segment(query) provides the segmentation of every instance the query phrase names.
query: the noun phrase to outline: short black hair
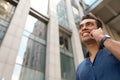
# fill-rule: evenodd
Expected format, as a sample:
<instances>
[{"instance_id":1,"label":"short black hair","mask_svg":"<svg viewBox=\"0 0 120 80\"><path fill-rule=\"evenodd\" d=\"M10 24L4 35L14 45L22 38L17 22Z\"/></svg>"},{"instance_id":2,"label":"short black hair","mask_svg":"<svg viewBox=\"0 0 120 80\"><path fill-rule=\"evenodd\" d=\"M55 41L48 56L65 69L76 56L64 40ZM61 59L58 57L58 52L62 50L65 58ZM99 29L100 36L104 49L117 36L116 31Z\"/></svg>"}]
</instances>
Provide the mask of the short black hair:
<instances>
[{"instance_id":1,"label":"short black hair","mask_svg":"<svg viewBox=\"0 0 120 80\"><path fill-rule=\"evenodd\" d=\"M83 16L81 20L81 21L85 19L94 19L95 20L98 27L99 28L103 28L102 22L96 17L90 14L86 14L88 15Z\"/></svg>"}]
</instances>

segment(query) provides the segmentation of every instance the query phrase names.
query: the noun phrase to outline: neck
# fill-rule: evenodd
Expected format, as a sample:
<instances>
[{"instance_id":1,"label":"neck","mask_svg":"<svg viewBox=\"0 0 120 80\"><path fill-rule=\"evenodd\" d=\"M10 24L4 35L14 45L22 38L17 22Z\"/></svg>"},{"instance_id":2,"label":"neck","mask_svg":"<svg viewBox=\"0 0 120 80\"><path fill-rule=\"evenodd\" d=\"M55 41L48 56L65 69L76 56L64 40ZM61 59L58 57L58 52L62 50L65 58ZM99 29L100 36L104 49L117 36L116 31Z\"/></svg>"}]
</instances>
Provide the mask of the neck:
<instances>
[{"instance_id":1,"label":"neck","mask_svg":"<svg viewBox=\"0 0 120 80\"><path fill-rule=\"evenodd\" d=\"M86 46L89 52L89 56L92 63L93 62L95 58L96 54L99 49L99 44L97 44L97 42L93 40L91 41L86 43Z\"/></svg>"}]
</instances>

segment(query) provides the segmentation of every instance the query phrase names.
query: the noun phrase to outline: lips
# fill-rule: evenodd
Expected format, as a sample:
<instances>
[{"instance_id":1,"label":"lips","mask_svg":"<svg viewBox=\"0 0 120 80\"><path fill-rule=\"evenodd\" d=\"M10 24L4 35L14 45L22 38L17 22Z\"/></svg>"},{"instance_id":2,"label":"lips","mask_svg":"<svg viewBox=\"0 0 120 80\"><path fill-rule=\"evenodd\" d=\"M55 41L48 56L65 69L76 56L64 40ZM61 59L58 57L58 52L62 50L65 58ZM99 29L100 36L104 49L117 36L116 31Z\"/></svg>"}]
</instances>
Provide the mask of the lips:
<instances>
[{"instance_id":1,"label":"lips","mask_svg":"<svg viewBox=\"0 0 120 80\"><path fill-rule=\"evenodd\" d=\"M88 34L90 33L86 32L82 34L83 37L88 36L90 35Z\"/></svg>"}]
</instances>

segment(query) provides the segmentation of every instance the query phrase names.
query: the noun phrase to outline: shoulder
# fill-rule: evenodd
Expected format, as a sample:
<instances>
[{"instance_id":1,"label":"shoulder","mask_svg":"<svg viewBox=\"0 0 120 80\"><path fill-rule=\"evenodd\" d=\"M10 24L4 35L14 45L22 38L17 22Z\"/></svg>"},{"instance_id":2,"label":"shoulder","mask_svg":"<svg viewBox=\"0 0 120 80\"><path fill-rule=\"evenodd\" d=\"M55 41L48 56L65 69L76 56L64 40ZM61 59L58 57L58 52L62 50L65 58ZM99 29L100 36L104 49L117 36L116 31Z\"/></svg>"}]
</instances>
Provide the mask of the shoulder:
<instances>
[{"instance_id":1,"label":"shoulder","mask_svg":"<svg viewBox=\"0 0 120 80\"><path fill-rule=\"evenodd\" d=\"M102 55L102 61L103 59L105 63L106 60L107 64L109 62L111 63L114 62L112 63L116 62L120 63L120 61L117 59L115 57L107 48L103 48L102 51L101 55L102 53L101 57Z\"/></svg>"},{"instance_id":2,"label":"shoulder","mask_svg":"<svg viewBox=\"0 0 120 80\"><path fill-rule=\"evenodd\" d=\"M87 69L87 59L89 58L85 58L78 66L76 72L76 80L79 80L84 73L85 75L84 71L85 73Z\"/></svg>"},{"instance_id":3,"label":"shoulder","mask_svg":"<svg viewBox=\"0 0 120 80\"><path fill-rule=\"evenodd\" d=\"M86 58L78 65L77 70L78 72L81 68L82 69L86 66L87 58Z\"/></svg>"},{"instance_id":4,"label":"shoulder","mask_svg":"<svg viewBox=\"0 0 120 80\"><path fill-rule=\"evenodd\" d=\"M107 57L112 56L112 53L106 48L104 47L98 51L98 56L102 58L102 59L105 58L109 58Z\"/></svg>"},{"instance_id":5,"label":"shoulder","mask_svg":"<svg viewBox=\"0 0 120 80\"><path fill-rule=\"evenodd\" d=\"M100 52L104 54L105 55L111 55L111 53L107 48L103 47L104 48L100 49Z\"/></svg>"}]
</instances>

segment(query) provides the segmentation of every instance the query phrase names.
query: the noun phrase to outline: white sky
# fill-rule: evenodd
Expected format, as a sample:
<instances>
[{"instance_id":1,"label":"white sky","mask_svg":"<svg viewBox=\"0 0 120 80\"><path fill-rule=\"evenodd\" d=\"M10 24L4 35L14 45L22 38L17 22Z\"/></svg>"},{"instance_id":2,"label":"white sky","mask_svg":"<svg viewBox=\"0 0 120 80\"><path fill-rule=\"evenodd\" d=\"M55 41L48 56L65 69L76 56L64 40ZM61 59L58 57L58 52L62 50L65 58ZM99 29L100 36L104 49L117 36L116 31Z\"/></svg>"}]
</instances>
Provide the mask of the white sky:
<instances>
[{"instance_id":1,"label":"white sky","mask_svg":"<svg viewBox=\"0 0 120 80\"><path fill-rule=\"evenodd\" d=\"M32 33L34 28L35 23L38 21L37 19L29 15L28 15L26 24L24 29Z\"/></svg>"}]
</instances>

